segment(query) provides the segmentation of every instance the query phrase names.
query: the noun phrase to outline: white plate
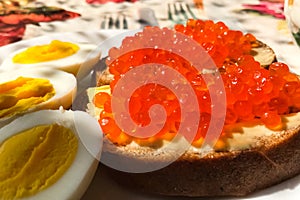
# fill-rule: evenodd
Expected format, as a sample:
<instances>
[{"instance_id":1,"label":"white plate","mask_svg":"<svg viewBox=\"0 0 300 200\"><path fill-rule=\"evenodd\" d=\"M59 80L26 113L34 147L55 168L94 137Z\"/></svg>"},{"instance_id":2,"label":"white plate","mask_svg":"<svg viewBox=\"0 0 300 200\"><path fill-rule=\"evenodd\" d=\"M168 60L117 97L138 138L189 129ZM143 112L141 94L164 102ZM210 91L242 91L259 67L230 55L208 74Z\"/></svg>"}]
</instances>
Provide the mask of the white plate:
<instances>
[{"instance_id":1,"label":"white plate","mask_svg":"<svg viewBox=\"0 0 300 200\"><path fill-rule=\"evenodd\" d=\"M107 39L112 36L120 34L125 32L122 30L107 30L103 31L83 32L79 32L57 33L45 36L38 37L25 40L7 45L0 48L0 65L7 56L9 54L19 49L24 48L31 46L36 45L46 44L55 39L64 41L68 42L89 43L99 45ZM129 31L124 31L127 32L131 32ZM0 69L1 71L1 66Z\"/></svg>"},{"instance_id":2,"label":"white plate","mask_svg":"<svg viewBox=\"0 0 300 200\"><path fill-rule=\"evenodd\" d=\"M144 194L129 190L119 185L109 178L101 166L100 166L91 184L82 199L85 200L113 200L117 199L128 200L136 199L141 200L182 200L182 197L166 197ZM22 41L5 46L0 48L0 64L7 55L18 49L38 44L47 43L52 40L56 39L73 42L89 42L95 44L101 44L109 38L122 34L122 36L132 34L136 31L109 30L111 31L84 32L72 33L55 34ZM289 200L298 200L300 195L300 176L296 177L277 185L255 193L249 196L241 198L222 198L221 200L266 200L279 200L286 198ZM120 37L115 37L117 43L111 43L112 40L108 43L115 46L119 46L120 42ZM105 46L104 49L103 55L106 56L108 50ZM199 200L203 200L205 198L199 198ZM195 200L198 198L192 198Z\"/></svg>"},{"instance_id":3,"label":"white plate","mask_svg":"<svg viewBox=\"0 0 300 200\"><path fill-rule=\"evenodd\" d=\"M163 196L155 195L144 194L139 192L128 189L118 184L113 180L105 173L105 168L100 165L90 186L81 200L120 200L118 199L127 200L191 200L191 198L175 197L167 197ZM232 198L211 198L208 200L281 200L285 198L288 200L299 200L300 192L300 176L291 179L280 184L274 186L252 194L246 197ZM205 200L208 198L192 198L192 200Z\"/></svg>"}]
</instances>

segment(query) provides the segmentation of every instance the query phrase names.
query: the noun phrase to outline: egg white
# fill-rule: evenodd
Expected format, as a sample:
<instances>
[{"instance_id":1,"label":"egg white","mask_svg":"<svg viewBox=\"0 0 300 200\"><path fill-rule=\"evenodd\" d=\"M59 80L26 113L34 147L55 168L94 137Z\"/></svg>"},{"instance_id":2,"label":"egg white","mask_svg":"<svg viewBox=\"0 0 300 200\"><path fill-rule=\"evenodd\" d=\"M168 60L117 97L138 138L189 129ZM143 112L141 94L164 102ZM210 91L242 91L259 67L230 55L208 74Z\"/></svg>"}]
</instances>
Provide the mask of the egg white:
<instances>
[{"instance_id":1,"label":"egg white","mask_svg":"<svg viewBox=\"0 0 300 200\"><path fill-rule=\"evenodd\" d=\"M0 84L14 80L21 76L25 77L34 78L41 78L48 79L53 86L55 90L55 95L46 101L34 106L28 110L22 113L18 113L17 115L9 117L0 118L0 127L7 124L19 115L37 110L44 109L57 109L61 106L64 108L69 108L72 104L73 98L76 94L77 88L77 82L75 76L69 73L58 70L45 68L41 68L37 69L32 68L30 69L23 69L4 72L0 73Z\"/></svg>"},{"instance_id":2,"label":"egg white","mask_svg":"<svg viewBox=\"0 0 300 200\"><path fill-rule=\"evenodd\" d=\"M32 196L24 198L22 199L38 200L42 199L47 200L59 199L70 200L80 199L89 185L94 175L98 165L102 148L102 141L103 143L102 133L98 123L95 119L85 112L80 111L50 110L43 110L30 113L16 119L9 124L0 129L0 144L7 139L18 133L36 126L56 123L72 130L78 139L78 150L74 160L70 167L60 179L52 185Z\"/></svg>"},{"instance_id":3,"label":"egg white","mask_svg":"<svg viewBox=\"0 0 300 200\"><path fill-rule=\"evenodd\" d=\"M21 64L13 62L13 57L17 54L21 52L26 50L28 48L23 48L9 54L0 67L0 70L5 71L10 71L16 69L25 69L45 67L57 69L74 74L81 78L85 77L91 70L95 64L99 61L100 55L100 51L96 45L85 43L73 43L79 46L79 50L74 54L67 57L49 61L42 62L31 64Z\"/></svg>"}]
</instances>

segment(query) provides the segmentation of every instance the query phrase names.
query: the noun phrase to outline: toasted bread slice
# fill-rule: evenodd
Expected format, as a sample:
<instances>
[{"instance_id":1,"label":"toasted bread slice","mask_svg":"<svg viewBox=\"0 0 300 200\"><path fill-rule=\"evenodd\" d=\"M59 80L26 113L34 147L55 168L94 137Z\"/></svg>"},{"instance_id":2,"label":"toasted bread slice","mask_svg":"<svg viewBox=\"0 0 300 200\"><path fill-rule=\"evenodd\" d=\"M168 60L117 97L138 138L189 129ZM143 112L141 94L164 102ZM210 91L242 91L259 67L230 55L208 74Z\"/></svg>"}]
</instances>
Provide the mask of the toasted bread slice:
<instances>
[{"instance_id":1,"label":"toasted bread slice","mask_svg":"<svg viewBox=\"0 0 300 200\"><path fill-rule=\"evenodd\" d=\"M111 174L118 182L141 191L166 195L185 196L242 196L281 182L300 173L300 113L284 116L285 126L281 131L271 131L257 121L250 124L236 124L228 129L232 132L233 137L227 139L227 143L226 148L207 152L199 148L192 147L174 162L164 168L154 171L146 173L129 173L116 170L110 169ZM151 146L140 146L133 142L125 146L118 146L113 144L106 138L103 148L103 156L119 161L123 168L128 168L141 164L154 165L158 163L168 162L174 156L178 156L176 151L171 150L177 148L170 148L170 151L160 151L161 147L169 142L165 142ZM90 107L90 113L94 115L95 111ZM180 145L180 141L173 144Z\"/></svg>"},{"instance_id":2,"label":"toasted bread slice","mask_svg":"<svg viewBox=\"0 0 300 200\"><path fill-rule=\"evenodd\" d=\"M300 125L268 136L257 137L256 145L250 148L221 151L213 151L202 158L201 152L189 150L177 160L166 167L156 171L145 173L128 173L110 169L111 175L119 182L138 190L165 195L188 196L243 196L253 192L273 185L279 183L300 173L300 149L299 145L300 141ZM153 148L141 147L137 148L128 146L123 146L115 147L115 151L105 146L104 151L111 154L120 154L131 159L133 163L137 161L144 162L154 161L159 162L160 156L156 155ZM165 152L161 156L165 156L169 154ZM300 121L299 115L295 120Z\"/></svg>"},{"instance_id":3,"label":"toasted bread slice","mask_svg":"<svg viewBox=\"0 0 300 200\"><path fill-rule=\"evenodd\" d=\"M226 147L221 149L212 149L208 152L192 146L182 155L178 159L167 166L158 170L144 173L129 173L109 168L110 174L119 182L140 191L165 195L180 196L204 197L229 196L243 196L281 182L295 176L300 173L300 113L283 116L285 124L281 131L272 131L268 129L258 121L245 124L235 124L227 129L232 133L232 138L227 138ZM167 141L149 146L142 146L133 142L125 146L118 146L113 144L106 138L103 147L103 155L112 159L119 160L121 165L127 165L131 167L141 163L150 165L160 163L167 162L176 156L176 148L170 148L169 150L161 151L161 147L168 145ZM253 54L262 66L266 67L277 59L272 49L266 45L258 41L253 48ZM108 68L102 67L95 70L94 78L98 81L98 86L108 84L113 78L109 73ZM98 112L92 103L92 98L96 88L91 88L88 90L89 98L89 102L88 111L97 118ZM96 90L107 90L108 86L102 86ZM181 145L179 140L175 145Z\"/></svg>"},{"instance_id":4,"label":"toasted bread slice","mask_svg":"<svg viewBox=\"0 0 300 200\"><path fill-rule=\"evenodd\" d=\"M260 63L262 67L268 67L271 63L276 61L276 57L275 53L271 47L270 47L266 44L258 40L252 44L252 46L251 55L254 56L255 60L259 62Z\"/></svg>"}]
</instances>

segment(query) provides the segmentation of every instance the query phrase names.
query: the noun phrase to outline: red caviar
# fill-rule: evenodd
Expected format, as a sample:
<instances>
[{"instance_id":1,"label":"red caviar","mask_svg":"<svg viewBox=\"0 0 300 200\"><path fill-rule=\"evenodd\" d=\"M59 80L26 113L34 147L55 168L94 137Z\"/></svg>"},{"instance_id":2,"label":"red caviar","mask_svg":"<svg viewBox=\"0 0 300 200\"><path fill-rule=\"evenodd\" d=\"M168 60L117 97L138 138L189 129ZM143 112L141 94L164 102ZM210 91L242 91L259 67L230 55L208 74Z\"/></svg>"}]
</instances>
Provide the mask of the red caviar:
<instances>
[{"instance_id":1,"label":"red caviar","mask_svg":"<svg viewBox=\"0 0 300 200\"><path fill-rule=\"evenodd\" d=\"M210 55L221 73L226 93L226 104L227 110L225 120L225 125L248 121L258 119L269 128L276 130L282 127L281 115L300 109L300 83L297 76L289 72L288 66L282 63L276 62L270 65L268 69L262 68L258 62L250 55L251 45L256 39L253 35L231 30L222 22L215 23L211 21L193 20L188 20L186 26L182 25L176 25L174 29L179 32L191 37L201 45ZM123 53L126 49L130 49L133 46L138 46L142 42L146 42L150 43L157 39L154 34L158 27L146 27L142 32L138 33L134 36L125 38L120 48L111 48L107 62L110 72L114 75L114 79L111 84L111 90L113 90L120 77L131 69L146 63L158 63L166 65L178 71L186 78L193 88L196 94L199 105L200 115L198 130L194 140L193 145L198 146L205 137L211 120L211 97L207 86L203 79L204 74L200 74L189 62L169 51L158 49L139 49ZM168 88L155 84L146 84L135 91L132 96L129 103L130 116L138 126L145 126L150 123L149 113L148 112L150 107L155 104L160 104L164 106L167 116L167 120L162 130L157 134L150 138L142 139L126 135L117 125L112 117L110 98L101 93L95 96L95 104L99 107L105 107L100 117L99 122L104 132L112 142L120 144L126 144L133 140L139 143L144 143L141 141L155 141L161 139L172 139L176 134L179 127L181 114L179 101L176 97ZM162 41L160 42L168 42L172 35L165 35ZM142 79L147 77L146 71L144 76L140 77ZM177 41L179 46L181 41ZM187 110L190 108L183 108Z\"/></svg>"},{"instance_id":2,"label":"red caviar","mask_svg":"<svg viewBox=\"0 0 300 200\"><path fill-rule=\"evenodd\" d=\"M105 106L103 105L107 102L110 102L111 99L109 94L108 94L104 92L98 92L94 97L93 102L97 108L98 107Z\"/></svg>"}]
</instances>

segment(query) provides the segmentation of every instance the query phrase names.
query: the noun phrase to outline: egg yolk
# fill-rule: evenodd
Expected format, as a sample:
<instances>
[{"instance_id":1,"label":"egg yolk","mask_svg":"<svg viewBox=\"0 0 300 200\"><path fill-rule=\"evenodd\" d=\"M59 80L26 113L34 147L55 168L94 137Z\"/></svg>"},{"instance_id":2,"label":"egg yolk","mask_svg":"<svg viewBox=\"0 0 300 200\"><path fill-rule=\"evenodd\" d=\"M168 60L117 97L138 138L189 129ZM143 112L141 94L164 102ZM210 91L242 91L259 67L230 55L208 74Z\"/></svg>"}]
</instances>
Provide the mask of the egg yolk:
<instances>
[{"instance_id":1,"label":"egg yolk","mask_svg":"<svg viewBox=\"0 0 300 200\"><path fill-rule=\"evenodd\" d=\"M46 101L55 95L55 90L53 86L48 79L36 78L18 77L17 79L1 84L0 85L0 118L12 116L30 109L39 104Z\"/></svg>"},{"instance_id":2,"label":"egg yolk","mask_svg":"<svg viewBox=\"0 0 300 200\"><path fill-rule=\"evenodd\" d=\"M21 52L17 54L13 57L13 61L14 63L25 64L31 64L49 61L55 60L63 58L70 56L74 54L79 50L79 46L75 44L68 42L64 42L57 40L53 40L50 44L34 46L28 48L22 52Z\"/></svg>"},{"instance_id":3,"label":"egg yolk","mask_svg":"<svg viewBox=\"0 0 300 200\"><path fill-rule=\"evenodd\" d=\"M19 133L9 138L1 144L0 149L0 199L4 200L21 198L33 195L56 183L68 169L74 161L78 147L78 139L70 129L56 124L52 124L50 125L43 125L37 126Z\"/></svg>"}]
</instances>

